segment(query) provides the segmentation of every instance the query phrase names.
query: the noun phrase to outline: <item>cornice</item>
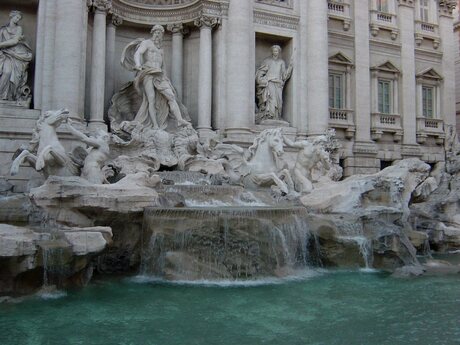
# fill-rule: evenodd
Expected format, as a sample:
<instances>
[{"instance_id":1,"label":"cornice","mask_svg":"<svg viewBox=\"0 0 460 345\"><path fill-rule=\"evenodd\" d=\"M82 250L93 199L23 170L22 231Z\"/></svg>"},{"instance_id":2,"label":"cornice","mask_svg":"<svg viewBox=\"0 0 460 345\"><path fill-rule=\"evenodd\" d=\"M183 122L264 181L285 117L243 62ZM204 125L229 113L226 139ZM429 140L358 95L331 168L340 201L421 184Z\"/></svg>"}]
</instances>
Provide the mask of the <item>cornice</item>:
<instances>
[{"instance_id":1,"label":"cornice","mask_svg":"<svg viewBox=\"0 0 460 345\"><path fill-rule=\"evenodd\" d=\"M228 8L228 3L220 0L199 0L184 4L176 5L175 7L167 6L156 6L141 4L137 4L131 3L126 0L113 0L113 5L112 12L126 21L141 24L145 24L149 25L158 24L163 25L181 23L191 23L203 16L219 18L227 14Z\"/></svg>"},{"instance_id":2,"label":"cornice","mask_svg":"<svg viewBox=\"0 0 460 345\"><path fill-rule=\"evenodd\" d=\"M280 27L285 29L296 30L298 29L300 18L295 15L290 15L268 11L258 9L254 9L254 23L264 25Z\"/></svg>"}]
</instances>

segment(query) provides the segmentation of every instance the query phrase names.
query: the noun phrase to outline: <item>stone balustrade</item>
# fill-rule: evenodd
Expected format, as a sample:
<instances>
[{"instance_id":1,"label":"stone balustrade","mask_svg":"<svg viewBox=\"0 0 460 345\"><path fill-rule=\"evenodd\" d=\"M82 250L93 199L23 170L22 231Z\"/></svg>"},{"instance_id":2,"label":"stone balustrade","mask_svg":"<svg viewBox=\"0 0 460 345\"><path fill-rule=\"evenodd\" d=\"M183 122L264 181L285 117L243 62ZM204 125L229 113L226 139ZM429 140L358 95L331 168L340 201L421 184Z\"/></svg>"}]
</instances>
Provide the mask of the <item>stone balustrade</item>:
<instances>
[{"instance_id":1,"label":"stone balustrade","mask_svg":"<svg viewBox=\"0 0 460 345\"><path fill-rule=\"evenodd\" d=\"M425 143L427 137L431 136L436 138L436 143L440 145L443 144L444 138L445 138L444 121L440 119L427 118L423 117L417 117L417 143L421 144Z\"/></svg>"},{"instance_id":2,"label":"stone balustrade","mask_svg":"<svg viewBox=\"0 0 460 345\"><path fill-rule=\"evenodd\" d=\"M349 0L342 1L332 0L328 0L328 14L329 18L337 20L342 21L344 26L344 30L347 31L349 30L351 23L350 5Z\"/></svg>"},{"instance_id":3,"label":"stone balustrade","mask_svg":"<svg viewBox=\"0 0 460 345\"><path fill-rule=\"evenodd\" d=\"M329 127L337 129L344 129L345 131L346 137L350 139L354 137L355 130L354 115L354 111L347 109L343 109L329 108Z\"/></svg>"},{"instance_id":4,"label":"stone balustrade","mask_svg":"<svg viewBox=\"0 0 460 345\"><path fill-rule=\"evenodd\" d=\"M402 138L402 134L403 132L401 116L397 114L393 114L373 113L371 117L371 127L372 139L378 141L381 137L383 133L390 133L394 134L394 140L399 142Z\"/></svg>"},{"instance_id":5,"label":"stone balustrade","mask_svg":"<svg viewBox=\"0 0 460 345\"><path fill-rule=\"evenodd\" d=\"M439 27L437 24L429 23L417 20L415 22L415 41L417 46L421 45L424 39L431 40L433 43L433 48L436 49L439 47L440 43Z\"/></svg>"},{"instance_id":6,"label":"stone balustrade","mask_svg":"<svg viewBox=\"0 0 460 345\"><path fill-rule=\"evenodd\" d=\"M377 10L371 10L370 13L371 32L372 36L376 37L380 30L385 30L390 31L391 39L395 40L397 37L399 32L398 27L397 19L397 15L393 13L382 12Z\"/></svg>"}]
</instances>

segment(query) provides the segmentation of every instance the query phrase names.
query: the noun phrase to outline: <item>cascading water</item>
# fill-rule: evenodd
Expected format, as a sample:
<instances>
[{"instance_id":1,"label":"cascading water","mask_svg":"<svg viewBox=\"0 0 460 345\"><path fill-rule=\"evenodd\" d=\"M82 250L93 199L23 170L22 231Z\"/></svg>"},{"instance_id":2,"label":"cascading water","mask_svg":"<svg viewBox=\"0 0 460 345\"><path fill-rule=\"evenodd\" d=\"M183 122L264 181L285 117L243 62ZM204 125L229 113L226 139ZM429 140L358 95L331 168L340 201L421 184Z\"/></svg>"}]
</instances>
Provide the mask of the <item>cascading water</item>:
<instances>
[{"instance_id":1,"label":"cascading water","mask_svg":"<svg viewBox=\"0 0 460 345\"><path fill-rule=\"evenodd\" d=\"M144 241L142 255L141 274L176 280L222 279L251 279L264 277L289 275L293 270L306 267L312 262L318 262L317 251L313 250L316 242L314 236L310 233L305 209L293 207L289 208L249 208L226 207L220 208L146 209L144 215Z\"/></svg>"}]
</instances>

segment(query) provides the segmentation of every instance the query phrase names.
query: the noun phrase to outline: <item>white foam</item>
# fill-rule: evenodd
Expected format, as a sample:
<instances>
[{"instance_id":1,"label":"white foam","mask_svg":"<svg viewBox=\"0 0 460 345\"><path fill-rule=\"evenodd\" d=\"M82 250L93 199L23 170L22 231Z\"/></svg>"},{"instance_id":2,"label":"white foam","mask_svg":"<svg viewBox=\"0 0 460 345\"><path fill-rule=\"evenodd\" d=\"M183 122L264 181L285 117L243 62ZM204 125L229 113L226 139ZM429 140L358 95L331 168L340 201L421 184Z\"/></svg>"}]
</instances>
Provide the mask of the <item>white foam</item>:
<instances>
[{"instance_id":1,"label":"white foam","mask_svg":"<svg viewBox=\"0 0 460 345\"><path fill-rule=\"evenodd\" d=\"M157 277L141 275L130 278L129 281L142 284L149 283L159 283L173 285L199 286L210 287L220 287L224 288L239 287L253 287L284 284L290 282L303 281L320 276L325 270L318 270L306 269L293 272L293 274L288 276L279 278L277 277L270 277L251 280L230 280L226 279L222 280L209 280L205 279L199 280L182 280L170 281Z\"/></svg>"}]
</instances>

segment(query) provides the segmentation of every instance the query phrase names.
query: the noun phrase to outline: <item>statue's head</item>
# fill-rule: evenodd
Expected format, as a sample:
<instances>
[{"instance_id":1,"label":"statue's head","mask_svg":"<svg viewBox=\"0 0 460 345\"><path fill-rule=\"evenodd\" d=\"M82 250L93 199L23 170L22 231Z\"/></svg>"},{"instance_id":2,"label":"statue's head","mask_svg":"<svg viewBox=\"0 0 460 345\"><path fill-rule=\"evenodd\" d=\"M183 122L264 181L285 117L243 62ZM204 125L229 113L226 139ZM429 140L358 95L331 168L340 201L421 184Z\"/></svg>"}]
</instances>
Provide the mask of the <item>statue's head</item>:
<instances>
[{"instance_id":1,"label":"statue's head","mask_svg":"<svg viewBox=\"0 0 460 345\"><path fill-rule=\"evenodd\" d=\"M152 37L154 42L157 43L161 43L163 39L164 32L164 28L160 25L154 25L151 30Z\"/></svg>"},{"instance_id":2,"label":"statue's head","mask_svg":"<svg viewBox=\"0 0 460 345\"><path fill-rule=\"evenodd\" d=\"M22 18L22 16L23 16L21 12L16 10L14 10L10 12L9 16L10 20L14 21L15 23L19 22Z\"/></svg>"},{"instance_id":3,"label":"statue's head","mask_svg":"<svg viewBox=\"0 0 460 345\"><path fill-rule=\"evenodd\" d=\"M275 59L279 58L282 49L281 48L279 45L273 45L271 48L272 55Z\"/></svg>"}]
</instances>

